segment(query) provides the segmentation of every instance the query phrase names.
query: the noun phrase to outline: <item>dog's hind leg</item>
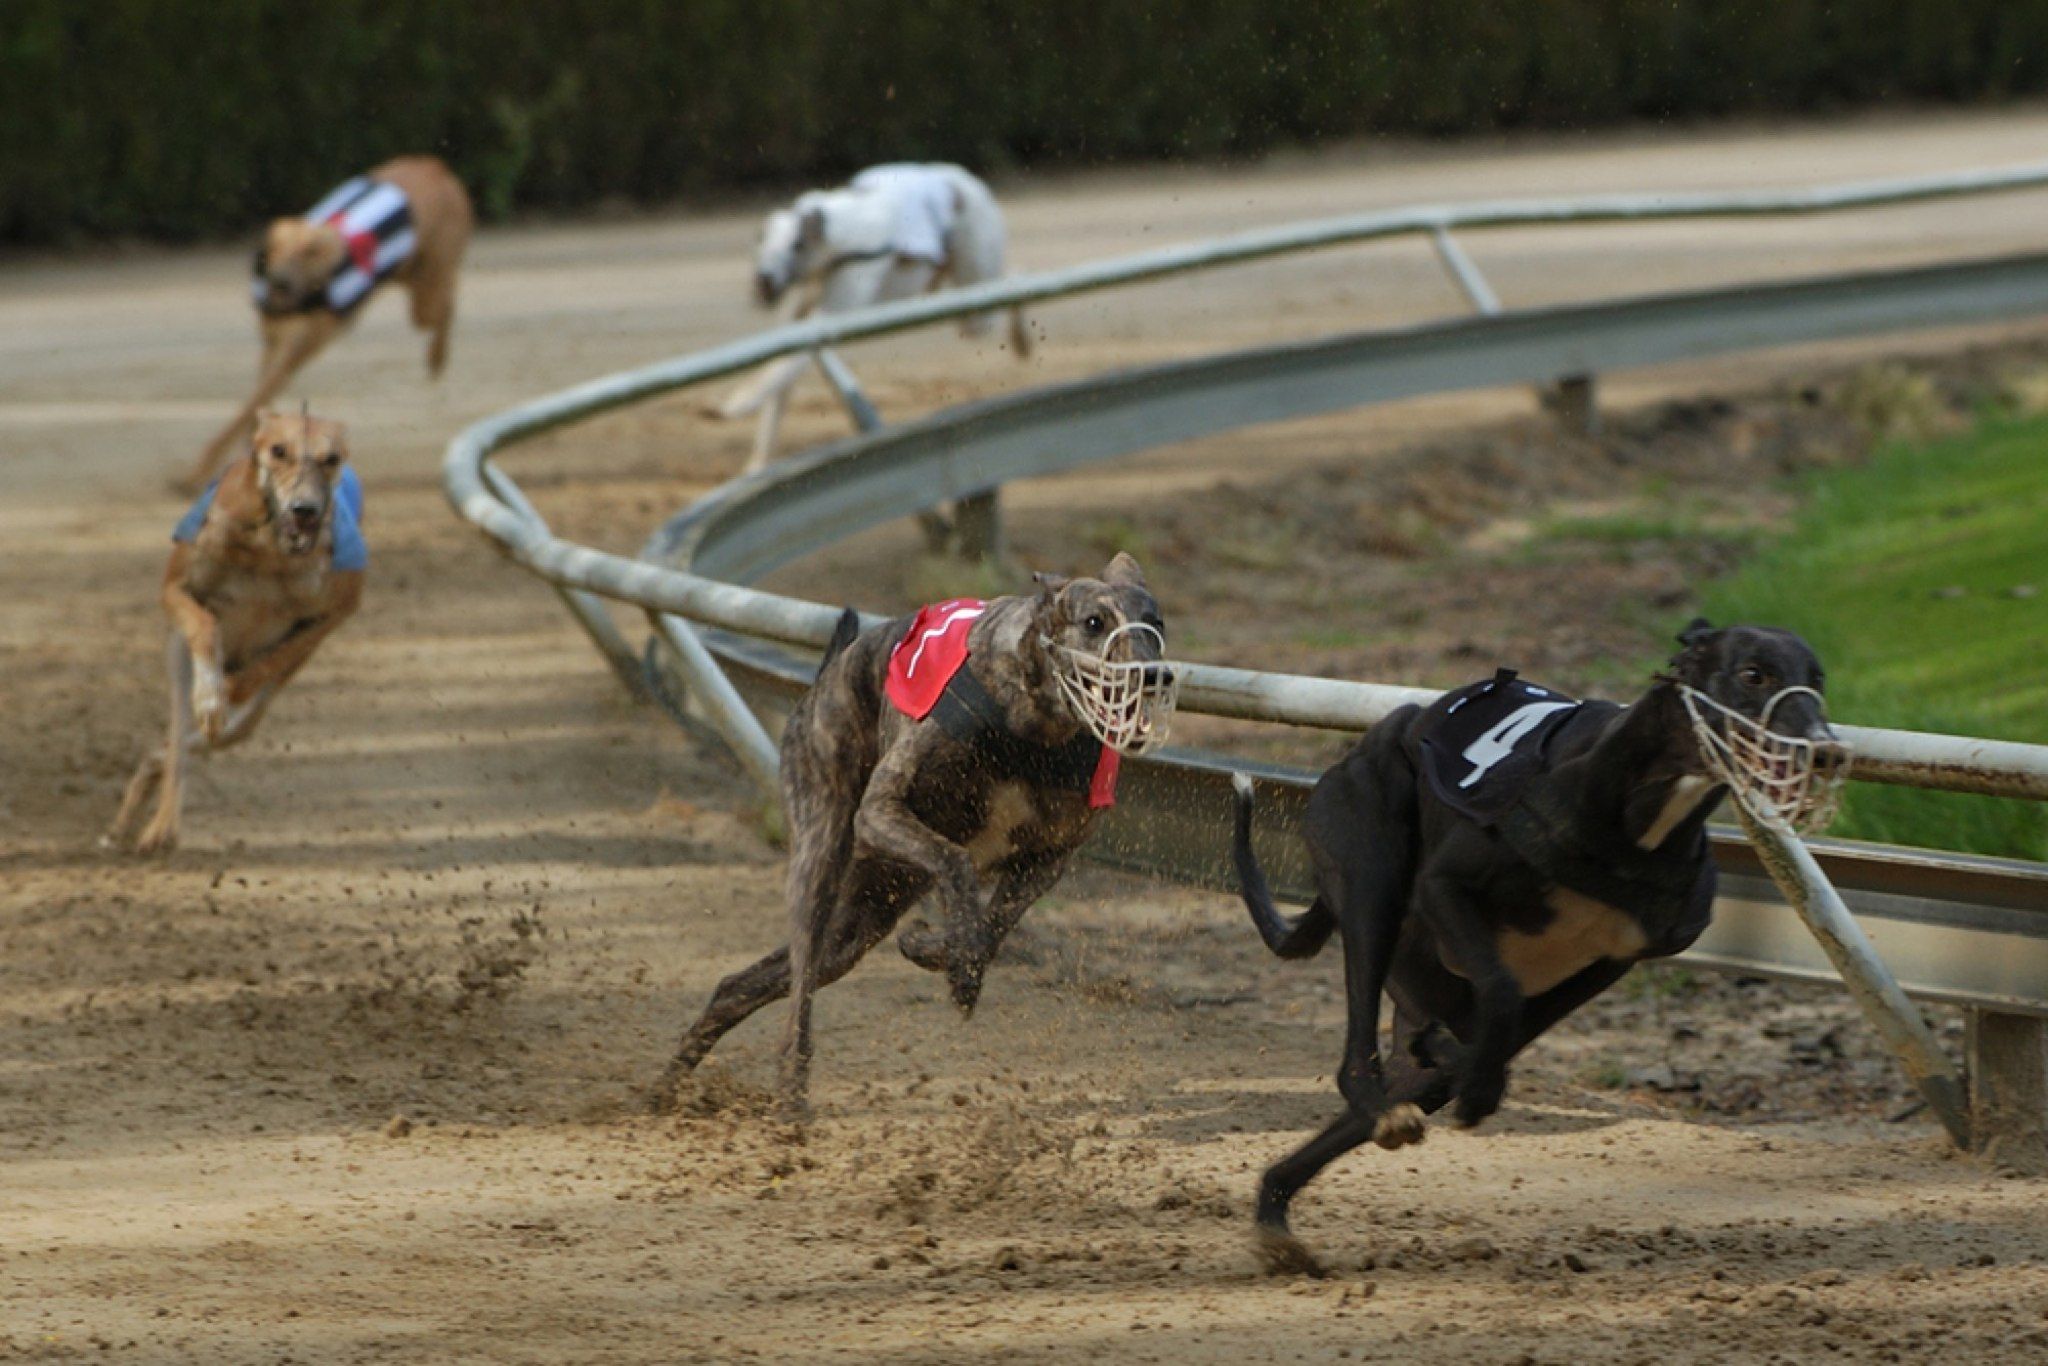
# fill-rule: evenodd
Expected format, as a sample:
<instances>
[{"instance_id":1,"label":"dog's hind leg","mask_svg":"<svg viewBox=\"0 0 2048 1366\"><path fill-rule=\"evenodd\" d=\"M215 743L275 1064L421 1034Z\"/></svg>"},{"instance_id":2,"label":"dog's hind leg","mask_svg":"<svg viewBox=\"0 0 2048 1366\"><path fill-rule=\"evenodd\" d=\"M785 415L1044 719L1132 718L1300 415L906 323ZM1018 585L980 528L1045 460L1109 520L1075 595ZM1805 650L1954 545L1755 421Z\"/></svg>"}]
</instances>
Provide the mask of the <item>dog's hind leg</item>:
<instances>
[{"instance_id":1,"label":"dog's hind leg","mask_svg":"<svg viewBox=\"0 0 2048 1366\"><path fill-rule=\"evenodd\" d=\"M786 1108L800 1109L806 1096L811 1049L811 998L820 983L820 957L830 942L835 920L850 901L856 794L841 791L843 775L836 764L817 762L810 748L798 742L786 757L783 784L790 844L786 891L789 932L787 990L792 998L782 1052L782 1100ZM807 716L799 739L808 738L809 723L816 718Z\"/></svg>"},{"instance_id":2,"label":"dog's hind leg","mask_svg":"<svg viewBox=\"0 0 2048 1366\"><path fill-rule=\"evenodd\" d=\"M1028 359L1032 353L1032 342L1026 318L1021 306L1008 309L1008 335L1010 348L1014 356L1019 360Z\"/></svg>"},{"instance_id":3,"label":"dog's hind leg","mask_svg":"<svg viewBox=\"0 0 2048 1366\"><path fill-rule=\"evenodd\" d=\"M346 326L338 316L324 312L298 315L280 324L274 333L266 333L266 365L253 392L230 421L216 433L178 486L186 492L197 492L215 475L231 445L248 435L256 414Z\"/></svg>"},{"instance_id":4,"label":"dog's hind leg","mask_svg":"<svg viewBox=\"0 0 2048 1366\"><path fill-rule=\"evenodd\" d=\"M430 334L426 361L430 378L438 378L444 370L447 359L455 309L454 280L452 273L444 269L423 269L409 285L411 322L416 329Z\"/></svg>"},{"instance_id":5,"label":"dog's hind leg","mask_svg":"<svg viewBox=\"0 0 2048 1366\"><path fill-rule=\"evenodd\" d=\"M811 362L808 354L784 357L764 365L754 378L745 383L711 412L720 419L734 419L760 413L755 438L745 470L750 473L764 467L773 455L779 429L790 391Z\"/></svg>"},{"instance_id":6,"label":"dog's hind leg","mask_svg":"<svg viewBox=\"0 0 2048 1366\"><path fill-rule=\"evenodd\" d=\"M157 810L135 844L136 852L146 854L171 850L177 842L182 811L183 782L192 735L191 700L193 667L190 649L181 631L171 631L167 650L170 681L170 712L167 742L161 763Z\"/></svg>"},{"instance_id":7,"label":"dog's hind leg","mask_svg":"<svg viewBox=\"0 0 2048 1366\"><path fill-rule=\"evenodd\" d=\"M800 1117L806 1108L810 1066L813 1055L810 1006L816 991L843 978L895 925L901 913L922 891L922 878L908 881L872 866L855 866L849 873L845 892L822 932L812 939L808 961L800 963L798 953L791 953L792 1006L784 1044L782 1090L783 1107L794 1117Z\"/></svg>"},{"instance_id":8,"label":"dog's hind leg","mask_svg":"<svg viewBox=\"0 0 2048 1366\"><path fill-rule=\"evenodd\" d=\"M1325 1268L1291 1232L1288 1216L1292 1198L1333 1160L1373 1139L1379 1116L1349 1109L1305 1144L1267 1169L1261 1179L1255 1213L1259 1252L1271 1271L1282 1274L1325 1275Z\"/></svg>"},{"instance_id":9,"label":"dog's hind leg","mask_svg":"<svg viewBox=\"0 0 2048 1366\"><path fill-rule=\"evenodd\" d=\"M1413 888L1417 838L1416 776L1406 760L1398 733L1376 731L1362 752L1326 777L1312 793L1305 816L1306 838L1322 903L1333 910L1344 949L1347 1020L1344 1059L1337 1078L1340 1091L1356 1110L1378 1116L1386 1110L1387 1098L1378 1046L1380 1010L1388 975L1406 918ZM1377 1138L1390 1148L1408 1140L1391 1133Z\"/></svg>"},{"instance_id":10,"label":"dog's hind leg","mask_svg":"<svg viewBox=\"0 0 2048 1366\"><path fill-rule=\"evenodd\" d=\"M682 1078L693 1070L724 1035L764 1006L789 994L789 952L786 946L768 954L751 965L722 979L698 1019L686 1030L657 1087L657 1096L664 1100Z\"/></svg>"},{"instance_id":11,"label":"dog's hind leg","mask_svg":"<svg viewBox=\"0 0 2048 1366\"><path fill-rule=\"evenodd\" d=\"M164 771L164 756L161 749L153 748L142 758L126 789L117 813L101 840L102 847L117 847L129 841L143 808L156 792Z\"/></svg>"}]
</instances>

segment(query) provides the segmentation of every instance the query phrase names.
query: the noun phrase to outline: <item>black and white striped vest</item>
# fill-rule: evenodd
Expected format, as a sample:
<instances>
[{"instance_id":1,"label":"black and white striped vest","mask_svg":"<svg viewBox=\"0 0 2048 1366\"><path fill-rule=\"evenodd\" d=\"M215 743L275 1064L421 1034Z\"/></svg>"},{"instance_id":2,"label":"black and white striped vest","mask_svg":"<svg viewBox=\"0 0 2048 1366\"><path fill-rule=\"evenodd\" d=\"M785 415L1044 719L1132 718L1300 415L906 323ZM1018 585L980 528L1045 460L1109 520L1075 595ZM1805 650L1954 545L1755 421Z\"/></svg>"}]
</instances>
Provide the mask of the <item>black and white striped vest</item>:
<instances>
[{"instance_id":1,"label":"black and white striped vest","mask_svg":"<svg viewBox=\"0 0 2048 1366\"><path fill-rule=\"evenodd\" d=\"M392 275L412 256L418 244L408 197L396 184L357 176L335 189L305 214L306 221L335 225L347 246L347 258L321 290L300 301L294 311L325 309L345 315L361 304L378 284ZM259 251L252 288L259 308L269 308L264 258Z\"/></svg>"}]
</instances>

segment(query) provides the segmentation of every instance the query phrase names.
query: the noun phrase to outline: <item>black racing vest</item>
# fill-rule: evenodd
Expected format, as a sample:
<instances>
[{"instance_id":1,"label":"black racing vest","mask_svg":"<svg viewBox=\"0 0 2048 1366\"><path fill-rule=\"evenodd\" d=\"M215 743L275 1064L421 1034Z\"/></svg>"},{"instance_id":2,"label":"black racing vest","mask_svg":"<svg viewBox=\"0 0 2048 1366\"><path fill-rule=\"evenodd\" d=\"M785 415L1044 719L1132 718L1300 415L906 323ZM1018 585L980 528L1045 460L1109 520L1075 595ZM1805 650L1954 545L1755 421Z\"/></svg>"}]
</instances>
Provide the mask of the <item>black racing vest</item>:
<instances>
[{"instance_id":1,"label":"black racing vest","mask_svg":"<svg viewBox=\"0 0 2048 1366\"><path fill-rule=\"evenodd\" d=\"M1577 830L1576 812L1533 781L1551 769L1548 747L1585 705L1565 695L1520 681L1515 671L1503 668L1491 679L1451 692L1433 703L1407 737L1411 758L1438 800L1496 835L1548 882L1626 909L1643 911L1684 901L1692 887L1674 887L1672 850L1644 851L1632 843L1603 840L1595 847ZM1705 829L1700 830L1695 853L1705 846Z\"/></svg>"}]
</instances>

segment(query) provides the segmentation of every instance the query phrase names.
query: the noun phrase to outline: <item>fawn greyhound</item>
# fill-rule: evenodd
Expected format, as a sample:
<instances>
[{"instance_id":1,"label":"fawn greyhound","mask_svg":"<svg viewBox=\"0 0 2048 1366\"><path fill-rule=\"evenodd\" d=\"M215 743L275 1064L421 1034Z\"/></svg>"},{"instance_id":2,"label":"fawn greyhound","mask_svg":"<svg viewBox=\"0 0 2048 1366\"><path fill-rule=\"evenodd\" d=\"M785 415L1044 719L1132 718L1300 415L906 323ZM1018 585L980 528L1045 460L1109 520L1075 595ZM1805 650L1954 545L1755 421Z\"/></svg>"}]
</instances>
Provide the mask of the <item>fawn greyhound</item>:
<instances>
[{"instance_id":1,"label":"fawn greyhound","mask_svg":"<svg viewBox=\"0 0 2048 1366\"><path fill-rule=\"evenodd\" d=\"M1012 926L1054 883L1113 795L1118 755L1144 751L1164 739L1178 685L1162 658L1164 623L1135 559L1119 553L1098 579L1039 576L1037 592L988 601L953 600L864 632L848 610L811 688L790 716L783 740L781 776L790 843L787 895L790 944L723 980L700 1017L683 1036L664 1083L663 1094L732 1028L771 1000L793 995L781 1067L784 1103L800 1111L808 1085L811 994L845 974L927 890L936 892L942 925L906 930L898 944L915 963L946 974L955 1004L971 1012L985 971Z\"/></svg>"},{"instance_id":2,"label":"fawn greyhound","mask_svg":"<svg viewBox=\"0 0 2048 1366\"><path fill-rule=\"evenodd\" d=\"M454 313L457 274L473 228L474 210L460 182L443 162L431 155L396 158L338 187L303 216L274 219L254 260L252 289L262 340L257 386L247 401L208 444L179 487L194 493L214 476L226 452L247 433L255 414L284 389L293 376L350 326L369 296L387 280L401 281L409 291L413 326L429 333L428 373L437 378L445 365Z\"/></svg>"},{"instance_id":3,"label":"fawn greyhound","mask_svg":"<svg viewBox=\"0 0 2048 1366\"><path fill-rule=\"evenodd\" d=\"M179 836L186 759L191 752L222 750L246 740L282 687L359 604L368 555L359 528L362 511L361 483L349 467L342 424L306 414L259 413L249 447L179 523L162 584L162 602L170 619L169 650L170 717L167 743L143 757L106 840L115 845L127 840L152 793L157 797L156 811L133 845L138 853L170 849Z\"/></svg>"},{"instance_id":4,"label":"fawn greyhound","mask_svg":"<svg viewBox=\"0 0 2048 1366\"><path fill-rule=\"evenodd\" d=\"M1698 619L1679 638L1682 649L1634 705L1576 701L1520 681L1509 670L1422 707L1402 707L1369 732L1313 789L1304 828L1319 895L1299 918L1281 916L1251 847L1252 784L1239 774L1234 850L1245 903L1266 946L1284 958L1313 956L1335 931L1343 938L1348 1024L1338 1083L1347 1111L1263 1175L1255 1213L1262 1251L1273 1269L1316 1273L1318 1263L1288 1229L1289 1202L1330 1161L1369 1140L1388 1150L1422 1140L1424 1115L1450 1103L1459 1126L1476 1126L1501 1104L1511 1058L1550 1027L1617 981L1635 961L1681 953L1707 927L1716 881L1704 824L1724 792L1773 825L1816 829L1830 818L1849 755L1826 721L1822 668L1809 646L1788 631L1744 626L1716 629ZM1377 1039L1383 990L1394 999L1394 1045L1383 1070Z\"/></svg>"}]
</instances>

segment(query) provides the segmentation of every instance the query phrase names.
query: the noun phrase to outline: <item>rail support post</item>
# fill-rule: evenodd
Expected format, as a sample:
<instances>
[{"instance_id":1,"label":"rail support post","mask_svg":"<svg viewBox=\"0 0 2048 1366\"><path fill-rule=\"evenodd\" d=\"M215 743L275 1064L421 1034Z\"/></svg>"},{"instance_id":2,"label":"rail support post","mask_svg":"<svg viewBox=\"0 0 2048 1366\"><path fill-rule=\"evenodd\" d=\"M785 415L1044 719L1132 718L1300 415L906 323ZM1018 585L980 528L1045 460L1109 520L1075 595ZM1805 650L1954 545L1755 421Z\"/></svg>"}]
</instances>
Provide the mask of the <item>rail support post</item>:
<instances>
[{"instance_id":1,"label":"rail support post","mask_svg":"<svg viewBox=\"0 0 2048 1366\"><path fill-rule=\"evenodd\" d=\"M1551 385L1539 390L1539 402L1566 431L1590 438L1598 433L1600 424L1594 375L1580 374L1562 377Z\"/></svg>"},{"instance_id":2,"label":"rail support post","mask_svg":"<svg viewBox=\"0 0 2048 1366\"><path fill-rule=\"evenodd\" d=\"M553 583L553 590L586 633L636 701L652 700L638 658L613 619L604 599L590 592ZM494 495L542 535L550 534L547 522L514 482L489 462L480 464L480 474Z\"/></svg>"},{"instance_id":3,"label":"rail support post","mask_svg":"<svg viewBox=\"0 0 2048 1366\"><path fill-rule=\"evenodd\" d=\"M2048 1173L2048 1019L1972 1008L1967 1013L1967 1055L1970 1090L1970 1130L1974 1149L1997 1165L2035 1174Z\"/></svg>"},{"instance_id":4,"label":"rail support post","mask_svg":"<svg viewBox=\"0 0 2048 1366\"><path fill-rule=\"evenodd\" d=\"M1964 1086L1928 1029L1917 1007L1908 999L1802 840L1756 821L1738 802L1732 804L1764 867L1821 946L1865 1016L1890 1047L1906 1073L1957 1146L1969 1149L1971 1129Z\"/></svg>"},{"instance_id":5,"label":"rail support post","mask_svg":"<svg viewBox=\"0 0 2048 1366\"><path fill-rule=\"evenodd\" d=\"M1007 550L1000 510L998 489L992 488L965 496L956 502L953 515L954 547L959 556L970 561L1001 560L1006 556Z\"/></svg>"},{"instance_id":6,"label":"rail support post","mask_svg":"<svg viewBox=\"0 0 2048 1366\"><path fill-rule=\"evenodd\" d=\"M669 613L649 610L648 617L655 630L674 651L686 685L766 799L774 803L780 799L778 749L688 620Z\"/></svg>"}]
</instances>

